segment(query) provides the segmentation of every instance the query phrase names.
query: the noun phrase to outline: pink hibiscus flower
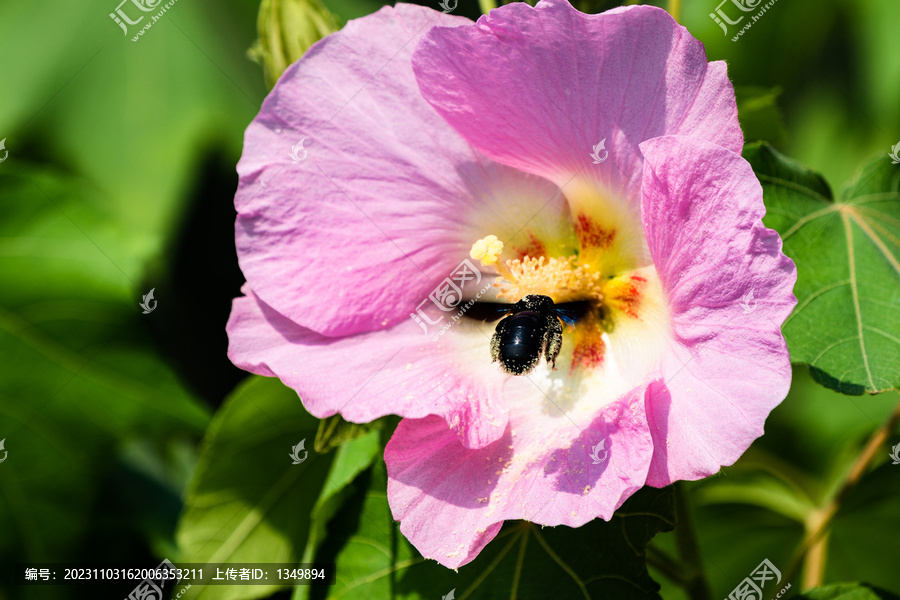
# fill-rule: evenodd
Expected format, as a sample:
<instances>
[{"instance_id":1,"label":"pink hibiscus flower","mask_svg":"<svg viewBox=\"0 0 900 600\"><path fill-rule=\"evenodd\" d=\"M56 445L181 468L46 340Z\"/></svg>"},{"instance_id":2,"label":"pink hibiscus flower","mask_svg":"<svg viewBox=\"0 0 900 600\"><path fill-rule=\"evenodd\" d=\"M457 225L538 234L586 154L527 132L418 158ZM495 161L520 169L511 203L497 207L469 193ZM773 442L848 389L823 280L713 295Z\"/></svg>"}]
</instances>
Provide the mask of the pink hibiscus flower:
<instances>
[{"instance_id":1,"label":"pink hibiscus flower","mask_svg":"<svg viewBox=\"0 0 900 600\"><path fill-rule=\"evenodd\" d=\"M228 321L231 360L248 371L278 378L297 391L309 413L366 422L391 413L404 417L386 448L389 504L404 533L423 555L453 568L471 561L510 518L577 527L597 517L607 519L638 488L705 477L734 462L763 431L764 418L787 394L792 373L780 327L794 306L795 265L782 254L779 236L763 226L762 188L744 159L734 96L724 62L707 62L703 46L661 9L639 5L585 16L562 0L548 0L533 7L515 2L475 22L402 3L354 21L314 46L286 71L247 130L236 199L238 260L248 281ZM475 299L512 304L530 295L546 295L559 307L575 301L584 309L574 324L563 323L560 354L514 376L491 359L496 323L461 316Z\"/></svg>"}]
</instances>

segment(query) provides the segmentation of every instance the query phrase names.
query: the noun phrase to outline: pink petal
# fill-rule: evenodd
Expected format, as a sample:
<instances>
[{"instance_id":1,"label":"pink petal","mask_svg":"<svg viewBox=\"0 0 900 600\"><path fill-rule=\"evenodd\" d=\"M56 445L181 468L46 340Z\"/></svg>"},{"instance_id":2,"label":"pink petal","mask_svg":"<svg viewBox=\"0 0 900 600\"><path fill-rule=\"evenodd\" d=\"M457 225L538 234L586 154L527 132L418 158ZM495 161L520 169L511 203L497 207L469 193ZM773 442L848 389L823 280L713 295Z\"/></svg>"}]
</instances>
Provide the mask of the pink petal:
<instances>
[{"instance_id":1,"label":"pink petal","mask_svg":"<svg viewBox=\"0 0 900 600\"><path fill-rule=\"evenodd\" d=\"M564 204L555 185L491 162L473 150L420 96L409 59L419 37L435 25L453 26L472 22L421 7L400 4L348 23L344 29L321 41L285 72L246 133L237 196L237 247L241 269L256 294L285 317L313 331L332 336L347 335L385 327L401 321L466 257L473 241L489 233L513 236L545 205L558 217ZM292 146L303 139L304 147L294 153L302 162L292 162Z\"/></svg>"},{"instance_id":2,"label":"pink petal","mask_svg":"<svg viewBox=\"0 0 900 600\"><path fill-rule=\"evenodd\" d=\"M389 414L415 418L438 414L444 423L450 423L462 443L469 447L481 447L499 438L506 429L507 417L501 398L501 388L505 378L490 361L483 332L475 330L474 337L463 335L443 335L435 342L409 319L389 329L345 338L331 338L300 327L264 303L245 285L244 296L235 299L227 328L229 339L229 358L240 368L265 376L276 376L298 392L306 409L316 417L323 418L339 413L352 422L367 422ZM454 327L460 329L475 325L459 322Z\"/></svg>"},{"instance_id":3,"label":"pink petal","mask_svg":"<svg viewBox=\"0 0 900 600\"><path fill-rule=\"evenodd\" d=\"M475 450L465 448L440 418L403 419L384 451L389 475L388 496L394 518L401 521L401 531L424 555L454 569L472 560L497 533L505 519L522 519L546 525L580 526L597 517L609 519L622 502L643 485L652 452L643 405L644 387L639 387L615 403L601 409L591 423L581 429L559 412L548 417L527 378L516 378L509 383L520 388L509 395L522 400L511 410L509 426L504 436L491 445ZM604 460L597 464L589 457L592 448L604 440L605 449L596 455Z\"/></svg>"},{"instance_id":4,"label":"pink petal","mask_svg":"<svg viewBox=\"0 0 900 600\"><path fill-rule=\"evenodd\" d=\"M647 484L660 487L679 479L696 480L718 471L721 466L732 464L762 432L766 416L785 398L791 382L790 359L780 328L797 302L792 292L796 277L795 264L781 252L781 238L760 221L765 212L761 187L748 163L737 154L716 145L693 138L674 136L650 140L639 146L645 157L642 194L642 219L650 250L670 303L674 343L661 364L662 381L650 386L647 397L647 411L654 440L654 455Z\"/></svg>"},{"instance_id":5,"label":"pink petal","mask_svg":"<svg viewBox=\"0 0 900 600\"><path fill-rule=\"evenodd\" d=\"M640 178L638 143L660 135L683 134L709 139L739 153L743 143L733 90L723 62L708 63L703 46L663 10L652 6L623 7L592 16L580 13L564 0L543 0L534 8L517 1L482 16L475 26L431 29L413 55L413 66L424 97L475 147L499 162L548 178L562 187L574 176L595 177L635 198ZM590 152L604 138L610 159L599 165L593 164Z\"/></svg>"}]
</instances>

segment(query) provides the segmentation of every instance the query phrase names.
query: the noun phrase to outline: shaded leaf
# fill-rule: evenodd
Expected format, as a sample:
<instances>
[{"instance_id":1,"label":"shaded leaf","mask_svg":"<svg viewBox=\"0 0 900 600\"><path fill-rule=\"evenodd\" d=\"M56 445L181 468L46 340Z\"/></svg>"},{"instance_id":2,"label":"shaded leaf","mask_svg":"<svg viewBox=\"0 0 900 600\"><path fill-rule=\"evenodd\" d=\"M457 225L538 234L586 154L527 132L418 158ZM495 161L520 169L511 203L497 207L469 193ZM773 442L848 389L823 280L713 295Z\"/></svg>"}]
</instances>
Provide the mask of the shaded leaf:
<instances>
[{"instance_id":1,"label":"shaded leaf","mask_svg":"<svg viewBox=\"0 0 900 600\"><path fill-rule=\"evenodd\" d=\"M658 586L646 572L644 550L649 539L658 532L671 529L674 521L674 506L670 491L644 488L627 501L610 522L596 520L580 528L542 527L523 521L509 522L475 560L455 572L424 558L406 541L393 521L386 499L386 475L383 461L363 476L369 480L367 493L348 502L329 524L329 536L317 558L323 562L333 560L337 563L338 581L327 594L328 599L368 597L381 598L430 599L444 597L453 589L457 600L488 599L512 596L520 600L555 598L579 598L658 599ZM325 598L325 590L312 589L311 598Z\"/></svg>"},{"instance_id":2,"label":"shaded leaf","mask_svg":"<svg viewBox=\"0 0 900 600\"><path fill-rule=\"evenodd\" d=\"M342 418L340 413L320 421L314 444L315 451L321 453L327 452L369 432L382 427L384 421L380 420L360 424L348 422Z\"/></svg>"},{"instance_id":3,"label":"shaded leaf","mask_svg":"<svg viewBox=\"0 0 900 600\"><path fill-rule=\"evenodd\" d=\"M326 536L327 525L348 498L355 492L359 492L352 483L383 451L378 430L372 430L366 434L349 441L338 449L326 482L312 511L310 532L303 556L303 562L314 562L316 552ZM308 586L295 586L293 600L306 600L312 588Z\"/></svg>"},{"instance_id":4,"label":"shaded leaf","mask_svg":"<svg viewBox=\"0 0 900 600\"><path fill-rule=\"evenodd\" d=\"M196 472L187 495L185 512L179 524L177 540L182 553L180 561L190 563L248 562L300 562L310 531L312 510L334 462L334 454L321 455L308 451L297 453L302 461L294 465L291 449L302 441L314 437L319 421L305 411L297 394L276 379L253 376L237 388L215 416L205 438ZM192 598L254 598L268 596L277 586L209 586L191 590Z\"/></svg>"},{"instance_id":5,"label":"shaded leaf","mask_svg":"<svg viewBox=\"0 0 900 600\"><path fill-rule=\"evenodd\" d=\"M829 536L827 572L829 580L848 581L859 580L894 590L900 590L900 571L896 570L897 554L897 539L896 532L900 530L900 479L897 475L900 466L892 465L889 455L890 447L886 446L878 460L883 461L880 467L868 473L848 494L837 514Z\"/></svg>"},{"instance_id":6,"label":"shaded leaf","mask_svg":"<svg viewBox=\"0 0 900 600\"><path fill-rule=\"evenodd\" d=\"M13 150L3 168L19 163L24 153L47 158L85 176L107 195L105 204L122 242L138 250L143 259L163 251L164 237L181 214L183 194L195 173L199 157L211 145L222 149L236 162L244 128L258 110L266 91L253 64L246 59L245 50L252 42L253 28L238 21L241 8L232 4L213 11L197 3L177 2L135 42L130 41L150 19L151 12L126 33L108 16L118 5L100 6L98 12L60 0L49 0L33 6L26 19L14 4L0 3L0 39L29 60L0 62L0 77L6 89L16 90L0 103L0 138L7 137L7 147ZM136 20L143 13L130 1L122 10Z\"/></svg>"},{"instance_id":7,"label":"shaded leaf","mask_svg":"<svg viewBox=\"0 0 900 600\"><path fill-rule=\"evenodd\" d=\"M806 591L804 594L797 596L794 598L806 600L900 600L900 597L892 593L867 584L855 583L841 583L827 586Z\"/></svg>"},{"instance_id":8,"label":"shaded leaf","mask_svg":"<svg viewBox=\"0 0 900 600\"><path fill-rule=\"evenodd\" d=\"M104 196L80 180L46 170L20 164L0 172L0 209L4 216L0 224L0 349L4 367L0 375L0 435L8 454L0 469L0 530L15 533L0 537L0 557L10 556L20 560L73 560L73 549L88 526L92 504L98 499L98 483L114 467L118 446L139 436L165 442L181 437L200 436L208 421L208 411L188 393L156 353L141 324L140 299L125 274L138 271L137 251L112 227Z\"/></svg>"}]
</instances>

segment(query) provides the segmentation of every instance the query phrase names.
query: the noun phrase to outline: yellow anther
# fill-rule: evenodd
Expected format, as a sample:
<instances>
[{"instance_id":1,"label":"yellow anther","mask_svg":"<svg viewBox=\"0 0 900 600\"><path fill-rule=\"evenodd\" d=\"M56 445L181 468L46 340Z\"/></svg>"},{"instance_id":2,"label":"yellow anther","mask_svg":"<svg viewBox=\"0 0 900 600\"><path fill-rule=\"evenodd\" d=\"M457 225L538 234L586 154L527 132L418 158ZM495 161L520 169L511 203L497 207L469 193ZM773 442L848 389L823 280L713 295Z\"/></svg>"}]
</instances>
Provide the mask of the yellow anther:
<instances>
[{"instance_id":1,"label":"yellow anther","mask_svg":"<svg viewBox=\"0 0 900 600\"><path fill-rule=\"evenodd\" d=\"M502 252L504 245L495 235L488 235L474 243L470 251L470 257L475 260L479 260L483 266L490 266L497 262L499 254Z\"/></svg>"},{"instance_id":2,"label":"yellow anther","mask_svg":"<svg viewBox=\"0 0 900 600\"><path fill-rule=\"evenodd\" d=\"M575 255L564 258L527 257L520 259L506 261L503 276L495 283L500 289L499 296L514 302L530 294L547 295L557 302L564 302L578 300L588 300L601 301L603 297L602 289L603 281L601 274L593 270L590 265L581 265Z\"/></svg>"}]
</instances>

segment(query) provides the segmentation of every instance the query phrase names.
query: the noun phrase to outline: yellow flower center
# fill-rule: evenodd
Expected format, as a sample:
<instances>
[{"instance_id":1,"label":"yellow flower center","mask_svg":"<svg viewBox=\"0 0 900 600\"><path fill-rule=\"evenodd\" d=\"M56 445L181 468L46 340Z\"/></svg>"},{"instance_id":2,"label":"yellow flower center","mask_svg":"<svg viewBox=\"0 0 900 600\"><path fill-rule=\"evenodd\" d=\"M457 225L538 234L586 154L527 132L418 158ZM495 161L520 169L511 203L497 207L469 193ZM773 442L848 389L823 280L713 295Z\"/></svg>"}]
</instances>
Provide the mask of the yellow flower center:
<instances>
[{"instance_id":1,"label":"yellow flower center","mask_svg":"<svg viewBox=\"0 0 900 600\"><path fill-rule=\"evenodd\" d=\"M556 304L581 300L589 300L600 302L603 298L603 289L602 274L591 269L591 265L579 263L577 256L573 255L566 258L524 257L525 258L505 261L503 275L495 284L500 288L499 297L515 302L528 295L548 295Z\"/></svg>"},{"instance_id":2,"label":"yellow flower center","mask_svg":"<svg viewBox=\"0 0 900 600\"><path fill-rule=\"evenodd\" d=\"M574 327L567 327L570 337L571 369L600 367L604 361L610 334L621 324L630 329L626 321L640 322L643 316L655 321L661 307L659 282L653 267L617 269L623 262L614 245L615 230L605 235L590 221L583 217L575 225L582 243L579 253L565 257L525 256L519 258L500 260L504 245L495 234L482 238L473 244L470 256L486 266L494 266L498 274L494 284L498 289L497 297L514 304L528 295L547 295L557 304L581 301L589 301L591 308Z\"/></svg>"}]
</instances>

